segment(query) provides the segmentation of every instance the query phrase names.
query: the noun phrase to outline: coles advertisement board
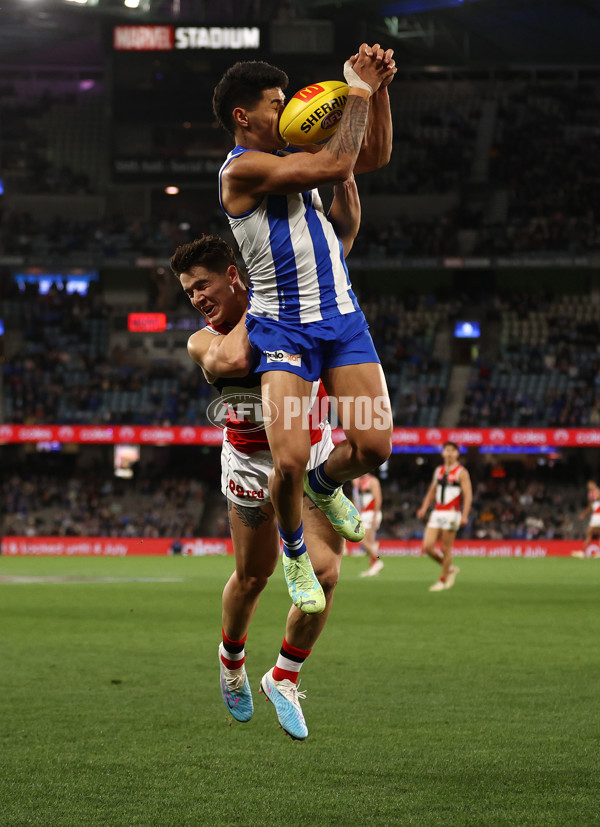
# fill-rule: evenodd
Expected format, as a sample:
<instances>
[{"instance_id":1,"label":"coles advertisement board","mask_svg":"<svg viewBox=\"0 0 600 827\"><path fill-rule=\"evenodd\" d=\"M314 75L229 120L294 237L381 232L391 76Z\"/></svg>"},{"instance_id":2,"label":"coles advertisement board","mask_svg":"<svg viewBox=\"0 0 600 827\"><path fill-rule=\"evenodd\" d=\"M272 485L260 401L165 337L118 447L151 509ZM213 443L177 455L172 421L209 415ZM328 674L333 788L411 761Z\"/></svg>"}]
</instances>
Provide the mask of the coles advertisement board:
<instances>
[{"instance_id":1,"label":"coles advertisement board","mask_svg":"<svg viewBox=\"0 0 600 827\"><path fill-rule=\"evenodd\" d=\"M37 424L31 425L1 423L0 428L0 443L23 443L56 441L62 443L93 444L137 444L172 445L177 444L219 446L222 442L223 432L221 428L214 426L54 425ZM585 428L394 428L391 442L395 446L442 446L445 441L452 441L463 447L518 448L525 446L586 447L600 447L600 429ZM333 432L333 442L339 442L345 437L342 428L335 428Z\"/></svg>"}]
</instances>

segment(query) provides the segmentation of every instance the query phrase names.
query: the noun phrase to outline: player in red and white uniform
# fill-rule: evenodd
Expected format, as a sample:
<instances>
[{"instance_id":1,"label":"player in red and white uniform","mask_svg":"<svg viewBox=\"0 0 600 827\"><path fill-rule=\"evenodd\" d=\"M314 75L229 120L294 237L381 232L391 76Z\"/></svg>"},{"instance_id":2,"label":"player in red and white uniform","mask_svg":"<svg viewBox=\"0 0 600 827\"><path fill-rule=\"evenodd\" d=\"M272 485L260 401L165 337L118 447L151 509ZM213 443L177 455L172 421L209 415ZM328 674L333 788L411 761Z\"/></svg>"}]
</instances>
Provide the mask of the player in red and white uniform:
<instances>
[{"instance_id":1,"label":"player in red and white uniform","mask_svg":"<svg viewBox=\"0 0 600 827\"><path fill-rule=\"evenodd\" d=\"M379 544L376 539L376 533L382 522L382 493L380 481L376 476L367 473L355 479L353 489L353 498L361 517L365 531L365 536L361 543L370 559L369 568L362 572L361 577L378 575L384 565L378 554Z\"/></svg>"},{"instance_id":2,"label":"player in red and white uniform","mask_svg":"<svg viewBox=\"0 0 600 827\"><path fill-rule=\"evenodd\" d=\"M222 643L218 646L222 696L229 711L238 721L248 721L253 715L253 702L245 667L245 643L250 623L262 593L280 558L280 538L274 510L270 500L268 482L273 463L264 429L257 418L256 401L260 399L260 376L251 372L252 354L244 324L248 299L247 292L236 266L233 250L218 236L205 236L200 240L179 247L170 263L193 306L206 317L208 324L189 338L188 352L210 381L233 406L227 418L222 453L222 489L227 499L236 568L225 586L222 603ZM320 613L308 614L293 605L288 614L284 640L272 674L279 695L273 700L284 729L294 738L303 740L308 734L298 699L297 682L300 669L322 631L330 611L333 593L339 574L344 541L320 510L304 496L303 520L312 565L325 594L326 608ZM316 417L310 429L312 447L309 466L323 462L333 448L329 424ZM280 712L287 702L296 716L291 724L282 722ZM236 417L240 401L249 403L243 408L245 416ZM325 393L318 389L319 399Z\"/></svg>"},{"instance_id":3,"label":"player in red and white uniform","mask_svg":"<svg viewBox=\"0 0 600 827\"><path fill-rule=\"evenodd\" d=\"M424 518L431 504L436 503L428 521L424 537L423 550L442 566L441 578L430 587L430 591L439 591L453 587L459 568L452 564L452 545L460 527L466 525L472 502L472 488L469 472L458 462L460 454L458 446L452 442L445 442L442 452L443 464L435 470L432 482L417 513L420 520ZM441 550L436 550L436 544L439 540Z\"/></svg>"},{"instance_id":4,"label":"player in red and white uniform","mask_svg":"<svg viewBox=\"0 0 600 827\"><path fill-rule=\"evenodd\" d=\"M593 557L600 556L600 546L597 541L600 534L600 489L595 481L591 480L587 484L588 507L580 514L580 519L584 519L589 514L591 514L584 542L584 550L572 552L572 556L579 557Z\"/></svg>"}]
</instances>

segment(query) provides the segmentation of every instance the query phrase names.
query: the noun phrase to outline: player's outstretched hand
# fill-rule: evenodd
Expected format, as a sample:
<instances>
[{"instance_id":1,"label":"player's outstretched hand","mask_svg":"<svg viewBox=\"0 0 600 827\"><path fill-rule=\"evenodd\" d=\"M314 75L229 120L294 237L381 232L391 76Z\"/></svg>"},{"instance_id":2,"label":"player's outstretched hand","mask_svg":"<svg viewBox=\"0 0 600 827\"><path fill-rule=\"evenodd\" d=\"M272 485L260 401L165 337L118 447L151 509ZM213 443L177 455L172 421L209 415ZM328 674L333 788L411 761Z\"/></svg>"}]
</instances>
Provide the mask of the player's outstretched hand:
<instances>
[{"instance_id":1,"label":"player's outstretched hand","mask_svg":"<svg viewBox=\"0 0 600 827\"><path fill-rule=\"evenodd\" d=\"M369 85L373 93L381 87L390 83L397 70L393 56L393 50L385 50L378 44L370 45L363 43L356 54L347 61L344 73L348 81L347 66L362 81Z\"/></svg>"}]
</instances>

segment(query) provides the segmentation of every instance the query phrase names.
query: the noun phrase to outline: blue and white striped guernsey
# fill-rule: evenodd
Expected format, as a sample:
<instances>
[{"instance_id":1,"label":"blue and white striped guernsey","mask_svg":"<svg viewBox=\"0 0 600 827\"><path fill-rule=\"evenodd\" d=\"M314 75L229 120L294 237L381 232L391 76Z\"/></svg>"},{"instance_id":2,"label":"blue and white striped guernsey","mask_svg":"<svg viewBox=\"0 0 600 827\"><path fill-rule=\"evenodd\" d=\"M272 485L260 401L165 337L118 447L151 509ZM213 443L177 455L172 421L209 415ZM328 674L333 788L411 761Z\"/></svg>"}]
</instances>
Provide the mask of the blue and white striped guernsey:
<instances>
[{"instance_id":1,"label":"blue and white striped guernsey","mask_svg":"<svg viewBox=\"0 0 600 827\"><path fill-rule=\"evenodd\" d=\"M342 245L326 215L317 189L285 195L266 195L255 208L239 216L230 215L223 205L221 187L223 169L245 151L255 151L237 145L229 154L219 173L219 198L247 268L251 282L249 312L256 317L266 317L289 323L309 323L348 314L359 310L358 302L351 288Z\"/></svg>"}]
</instances>

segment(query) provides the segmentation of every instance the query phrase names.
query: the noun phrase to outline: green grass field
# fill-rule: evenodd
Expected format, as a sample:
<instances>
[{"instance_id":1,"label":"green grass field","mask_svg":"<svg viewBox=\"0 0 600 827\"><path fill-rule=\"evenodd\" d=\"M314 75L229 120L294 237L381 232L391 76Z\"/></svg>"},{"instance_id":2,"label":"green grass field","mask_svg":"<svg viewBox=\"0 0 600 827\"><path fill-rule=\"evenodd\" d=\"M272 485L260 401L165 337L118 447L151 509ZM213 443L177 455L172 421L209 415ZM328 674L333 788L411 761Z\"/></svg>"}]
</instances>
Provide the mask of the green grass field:
<instances>
[{"instance_id":1,"label":"green grass field","mask_svg":"<svg viewBox=\"0 0 600 827\"><path fill-rule=\"evenodd\" d=\"M310 733L307 742L292 742L278 727L274 710L257 692L260 677L273 664L282 639L288 600L281 571L271 580L252 625L247 646L249 676L255 693L255 715L247 725L231 720L219 694L217 652L220 629L220 594L232 566L231 558L30 559L0 557L0 580L8 576L72 578L73 582L0 582L0 825L17 825L275 825L600 825L599 693L600 689L600 561L463 559L455 589L433 595L427 591L438 570L426 559L390 559L379 578L358 578L364 559L346 558L330 622L303 670L304 710ZM167 578L167 582L74 582L79 578Z\"/></svg>"}]
</instances>

